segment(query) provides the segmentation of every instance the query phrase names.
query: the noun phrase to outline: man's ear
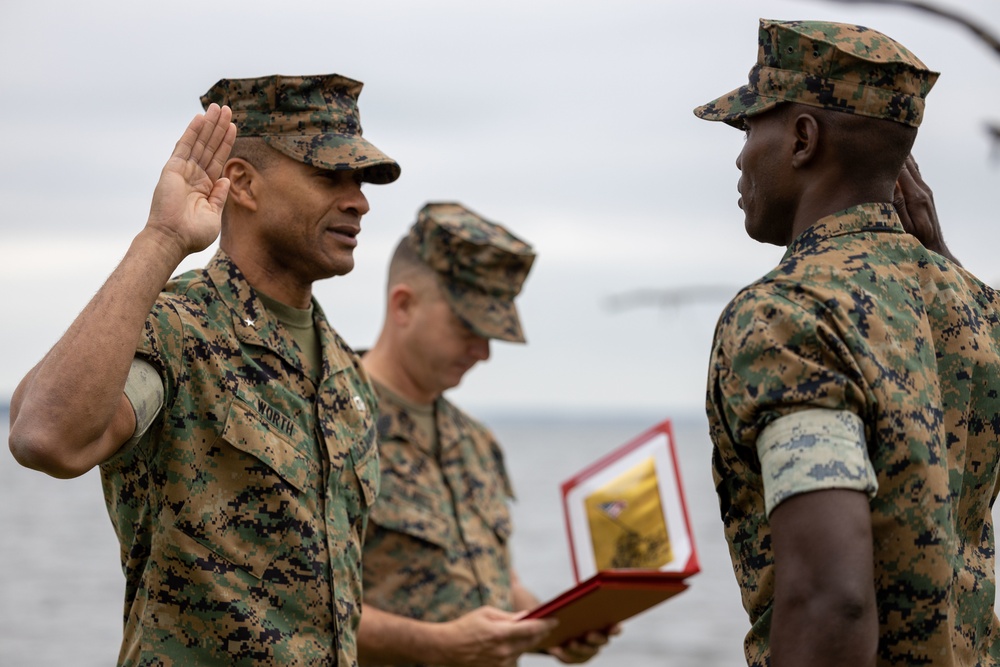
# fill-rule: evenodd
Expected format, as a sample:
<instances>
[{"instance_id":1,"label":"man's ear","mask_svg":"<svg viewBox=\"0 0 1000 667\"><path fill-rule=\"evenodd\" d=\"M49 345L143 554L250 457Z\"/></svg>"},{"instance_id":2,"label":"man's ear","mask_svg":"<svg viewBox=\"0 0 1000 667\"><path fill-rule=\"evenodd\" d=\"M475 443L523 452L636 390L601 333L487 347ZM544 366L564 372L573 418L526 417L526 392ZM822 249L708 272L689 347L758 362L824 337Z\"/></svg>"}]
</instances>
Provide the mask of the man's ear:
<instances>
[{"instance_id":1,"label":"man's ear","mask_svg":"<svg viewBox=\"0 0 1000 667\"><path fill-rule=\"evenodd\" d=\"M225 165L223 169L223 176L229 178L231 183L228 199L233 204L252 211L256 211L258 206L256 195L259 177L259 173L252 164L241 158L231 158Z\"/></svg>"},{"instance_id":2,"label":"man's ear","mask_svg":"<svg viewBox=\"0 0 1000 667\"><path fill-rule=\"evenodd\" d=\"M405 283L398 283L390 288L387 298L388 310L388 315L397 327L404 327L412 321L413 317L413 312L417 299L417 295L414 289L409 285Z\"/></svg>"},{"instance_id":3,"label":"man's ear","mask_svg":"<svg viewBox=\"0 0 1000 667\"><path fill-rule=\"evenodd\" d=\"M817 156L821 139L821 127L816 117L812 113L804 112L795 116L790 130L794 133L794 142L792 154L792 167L801 169L811 163Z\"/></svg>"}]
</instances>

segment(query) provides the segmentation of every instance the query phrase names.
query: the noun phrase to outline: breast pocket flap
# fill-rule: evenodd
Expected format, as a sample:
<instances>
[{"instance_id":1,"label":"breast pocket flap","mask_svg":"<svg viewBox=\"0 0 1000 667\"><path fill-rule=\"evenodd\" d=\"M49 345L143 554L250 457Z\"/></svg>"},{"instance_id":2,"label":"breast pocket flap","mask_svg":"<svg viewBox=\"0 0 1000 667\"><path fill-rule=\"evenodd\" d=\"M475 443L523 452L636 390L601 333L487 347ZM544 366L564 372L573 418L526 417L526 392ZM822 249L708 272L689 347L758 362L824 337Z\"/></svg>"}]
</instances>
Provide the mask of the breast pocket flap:
<instances>
[{"instance_id":1,"label":"breast pocket flap","mask_svg":"<svg viewBox=\"0 0 1000 667\"><path fill-rule=\"evenodd\" d=\"M264 463L291 485L300 491L308 488L310 476L317 474L316 464L293 444L293 439L308 443L308 438L302 435L300 429L280 414L277 419L286 425L284 433L279 426L274 424L241 398L236 398L230 407L222 437L227 443Z\"/></svg>"}]
</instances>

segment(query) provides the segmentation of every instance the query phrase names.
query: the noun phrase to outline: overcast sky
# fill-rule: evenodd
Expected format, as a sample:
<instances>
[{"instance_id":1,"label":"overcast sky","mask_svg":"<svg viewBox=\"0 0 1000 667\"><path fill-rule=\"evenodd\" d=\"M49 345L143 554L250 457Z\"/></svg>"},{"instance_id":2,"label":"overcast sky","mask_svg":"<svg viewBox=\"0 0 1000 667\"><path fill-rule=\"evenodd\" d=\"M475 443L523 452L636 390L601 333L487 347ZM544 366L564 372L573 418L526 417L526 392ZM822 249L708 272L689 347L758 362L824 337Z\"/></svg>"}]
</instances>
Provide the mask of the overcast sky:
<instances>
[{"instance_id":1,"label":"overcast sky","mask_svg":"<svg viewBox=\"0 0 1000 667\"><path fill-rule=\"evenodd\" d=\"M426 201L457 200L533 243L540 255L519 302L529 345L493 344L493 359L472 371L452 397L466 408L497 409L677 412L701 409L712 330L727 296L772 268L782 251L746 238L736 189L741 132L694 118L691 109L743 83L756 55L757 18L845 20L879 29L901 41L942 76L932 93L914 152L935 195L949 245L969 269L995 285L1000 277L996 202L1000 171L984 126L1000 119L1000 59L961 27L905 8L805 0L684 2L561 0L389 0L290 2L147 2L4 0L0 4L0 106L0 283L7 302L0 331L0 398L8 397L24 373L44 354L106 278L145 221L152 187L179 134L200 106L197 98L219 78L336 72L365 82L360 104L364 135L403 165L396 184L366 188L372 208L364 220L354 273L317 284L315 292L337 330L356 348L371 345L382 322L385 269L391 250ZM701 302L613 311L607 300L636 289L684 289L712 286ZM937 4L957 8L1000 32L1000 4L993 0L954 0ZM191 257L181 268L203 264L210 252Z\"/></svg>"}]
</instances>

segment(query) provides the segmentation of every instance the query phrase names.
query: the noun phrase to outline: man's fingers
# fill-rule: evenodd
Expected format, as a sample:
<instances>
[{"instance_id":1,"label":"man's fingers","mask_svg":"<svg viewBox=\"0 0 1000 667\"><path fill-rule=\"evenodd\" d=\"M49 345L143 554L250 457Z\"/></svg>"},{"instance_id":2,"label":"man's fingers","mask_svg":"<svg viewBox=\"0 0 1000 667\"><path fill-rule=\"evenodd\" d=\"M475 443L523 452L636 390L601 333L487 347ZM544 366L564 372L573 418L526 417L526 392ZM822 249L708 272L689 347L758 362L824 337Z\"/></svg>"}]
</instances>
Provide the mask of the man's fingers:
<instances>
[{"instance_id":1,"label":"man's fingers","mask_svg":"<svg viewBox=\"0 0 1000 667\"><path fill-rule=\"evenodd\" d=\"M511 635L515 637L524 638L535 638L536 641L541 639L552 631L558 624L558 620L554 619L528 619L526 620L520 620L513 624Z\"/></svg>"},{"instance_id":2,"label":"man's fingers","mask_svg":"<svg viewBox=\"0 0 1000 667\"><path fill-rule=\"evenodd\" d=\"M234 126L231 122L232 114L230 107L226 106L221 108L214 124L210 123L212 131L209 137L203 154L199 164L209 175L214 180L218 175L212 175L211 170L216 168L216 158L221 150L228 152L225 139Z\"/></svg>"},{"instance_id":3,"label":"man's fingers","mask_svg":"<svg viewBox=\"0 0 1000 667\"><path fill-rule=\"evenodd\" d=\"M196 115L189 123L182 135L175 145L171 158L178 158L184 161L193 160L204 168L206 164L201 164L204 159L206 163L211 159L211 155L206 157L207 147L211 145L213 154L220 146L226 145L230 129L231 112L227 106L224 122L222 109L213 103L205 113ZM233 129L233 138L235 133Z\"/></svg>"},{"instance_id":4,"label":"man's fingers","mask_svg":"<svg viewBox=\"0 0 1000 667\"><path fill-rule=\"evenodd\" d=\"M930 188L923 179L918 166L911 153L905 161L897 182L902 188L904 196L908 199L920 199L922 203L930 203L933 199L933 194Z\"/></svg>"},{"instance_id":5,"label":"man's fingers","mask_svg":"<svg viewBox=\"0 0 1000 667\"><path fill-rule=\"evenodd\" d=\"M903 164L904 165L897 179L897 186L905 192L910 192L916 190L919 186L916 180L915 174L917 174L915 166L911 166L909 162Z\"/></svg>"},{"instance_id":6,"label":"man's fingers","mask_svg":"<svg viewBox=\"0 0 1000 667\"><path fill-rule=\"evenodd\" d=\"M169 164L171 169L183 173L185 169L181 163L193 163L207 174L210 180L214 182L220 177L231 152L237 132L235 125L231 122L232 114L230 107L220 107L213 103L204 114L199 114L193 118L176 144Z\"/></svg>"},{"instance_id":7,"label":"man's fingers","mask_svg":"<svg viewBox=\"0 0 1000 667\"><path fill-rule=\"evenodd\" d=\"M220 178L214 182L212 190L207 198L209 202L220 214L225 204L231 185L231 181L227 178Z\"/></svg>"},{"instance_id":8,"label":"man's fingers","mask_svg":"<svg viewBox=\"0 0 1000 667\"><path fill-rule=\"evenodd\" d=\"M178 158L182 160L187 161L191 156L199 135L205 123L205 115L199 114L192 119L182 135L175 145L171 158Z\"/></svg>"},{"instance_id":9,"label":"man's fingers","mask_svg":"<svg viewBox=\"0 0 1000 667\"><path fill-rule=\"evenodd\" d=\"M507 636L511 646L516 652L521 653L531 649L538 645L558 624L557 619L530 619L517 621L511 625Z\"/></svg>"},{"instance_id":10,"label":"man's fingers","mask_svg":"<svg viewBox=\"0 0 1000 667\"><path fill-rule=\"evenodd\" d=\"M599 651L599 647L581 644L575 640L562 646L553 648L549 650L550 654L561 662L568 664L574 664L586 662L593 658Z\"/></svg>"},{"instance_id":11,"label":"man's fingers","mask_svg":"<svg viewBox=\"0 0 1000 667\"><path fill-rule=\"evenodd\" d=\"M210 179L214 181L220 177L224 167L230 155L237 133L236 125L231 122L227 121L225 125L220 124L213 135L214 146L210 146L210 150L211 158L207 164L203 166L207 173Z\"/></svg>"},{"instance_id":12,"label":"man's fingers","mask_svg":"<svg viewBox=\"0 0 1000 667\"><path fill-rule=\"evenodd\" d=\"M191 152L190 159L196 163L204 169L211 158L211 153L209 149L213 136L218 129L219 122L222 114L222 110L215 102L209 105L204 115L205 122L201 125L194 145Z\"/></svg>"}]
</instances>

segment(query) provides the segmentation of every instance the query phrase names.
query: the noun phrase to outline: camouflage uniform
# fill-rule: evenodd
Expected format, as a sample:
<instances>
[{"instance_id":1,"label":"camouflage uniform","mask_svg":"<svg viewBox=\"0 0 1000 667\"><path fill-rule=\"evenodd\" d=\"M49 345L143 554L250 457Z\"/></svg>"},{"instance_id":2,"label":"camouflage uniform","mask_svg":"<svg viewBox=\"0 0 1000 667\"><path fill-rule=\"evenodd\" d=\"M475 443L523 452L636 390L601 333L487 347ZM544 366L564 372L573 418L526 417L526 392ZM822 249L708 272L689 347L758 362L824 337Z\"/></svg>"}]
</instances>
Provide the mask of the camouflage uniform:
<instances>
[{"instance_id":1,"label":"camouflage uniform","mask_svg":"<svg viewBox=\"0 0 1000 667\"><path fill-rule=\"evenodd\" d=\"M869 494L879 635L878 665L1000 665L1000 628L994 610L994 542L991 507L996 495L1000 436L1000 295L964 270L927 249L905 232L891 203L862 204L821 219L792 241L778 267L739 293L722 314L715 335L709 377L707 406L714 445L713 470L732 559L752 628L744 643L749 666L769 665L769 638L774 598L774 565L768 516L772 508L791 495L822 489L852 489ZM893 52L888 38L861 27L830 24L761 22L760 62L747 87L696 110L700 116L741 125L742 119L785 100L855 112L850 100L868 99L864 114L916 125L933 75L904 50ZM772 68L821 69L842 81L859 68L852 55L867 49L878 63L866 68L871 81L833 97L819 72L803 77L804 88L787 87L772 97L755 97L755 72ZM893 94L866 94L874 86L893 87ZM837 63L847 71L831 73L829 62Z\"/></svg>"},{"instance_id":2,"label":"camouflage uniform","mask_svg":"<svg viewBox=\"0 0 1000 667\"><path fill-rule=\"evenodd\" d=\"M375 393L358 357L332 329L318 304L313 301L313 320L321 351L322 367L315 382L308 356L297 346L288 330L268 311L241 271L221 250L205 269L186 273L168 282L148 317L137 353L157 370L165 391L162 411L147 432L100 467L105 498L121 547L126 582L125 631L119 663L127 666L286 665L350 667L357 664L356 636L361 606L361 552L369 507L378 493L379 477L374 415ZM292 157L332 169L349 169L344 156L352 152L364 155L364 179L387 183L398 174L398 166L361 138L354 105L360 84L336 75L320 77L279 77L219 82L202 100L232 105L239 132L283 146ZM309 144L303 154L292 154L287 145Z\"/></svg>"},{"instance_id":3,"label":"camouflage uniform","mask_svg":"<svg viewBox=\"0 0 1000 667\"><path fill-rule=\"evenodd\" d=\"M767 510L781 499L766 499L758 450L763 430L777 419L813 408L854 412L863 424L860 443L868 455L877 480L877 491L856 482L866 476L841 463L857 461L851 442L809 434L781 438L785 447L800 450L803 461L789 470L782 486L800 492L825 488L852 488L874 493L871 502L876 588L880 622L879 665L995 664L1000 645L994 602L993 528L990 509L995 495L1000 436L1000 295L957 266L928 251L903 230L891 205L859 206L823 219L793 242L777 268L741 292L725 310L716 331L709 380L709 415L715 448L713 469L732 558L753 628L746 641L749 665L766 665L773 589L773 568Z\"/></svg>"},{"instance_id":4,"label":"camouflage uniform","mask_svg":"<svg viewBox=\"0 0 1000 667\"><path fill-rule=\"evenodd\" d=\"M485 605L513 611L512 575L508 542L512 529L508 504L513 494L500 447L488 429L441 396L433 404L433 433L427 433L410 408L376 382L379 399L378 433L382 476L381 493L371 512L364 552L364 601L373 607L402 616L432 622L449 621ZM434 270L443 295L456 315L481 337L523 342L524 336L514 302L535 258L531 247L498 225L486 221L458 204L443 203L424 206L406 241L425 265Z\"/></svg>"},{"instance_id":5,"label":"camouflage uniform","mask_svg":"<svg viewBox=\"0 0 1000 667\"><path fill-rule=\"evenodd\" d=\"M368 508L378 492L378 462L373 414L374 394L358 359L328 324L317 304L314 317L324 352L321 385L311 383L302 354L264 307L237 267L220 251L206 269L187 273L169 283L149 316L139 351L161 372L166 388L165 409L159 421L139 443L101 466L105 495L120 543L127 584L125 640L120 662L126 665L356 665L354 639L359 618L361 546Z\"/></svg>"},{"instance_id":6,"label":"camouflage uniform","mask_svg":"<svg viewBox=\"0 0 1000 667\"><path fill-rule=\"evenodd\" d=\"M384 611L432 622L448 621L484 605L513 610L508 542L512 530L508 502L512 493L501 450L488 429L442 397L434 405L438 442L436 449L405 409L376 384L378 395L378 437L382 476L381 496L372 508L364 550L364 601Z\"/></svg>"}]
</instances>

